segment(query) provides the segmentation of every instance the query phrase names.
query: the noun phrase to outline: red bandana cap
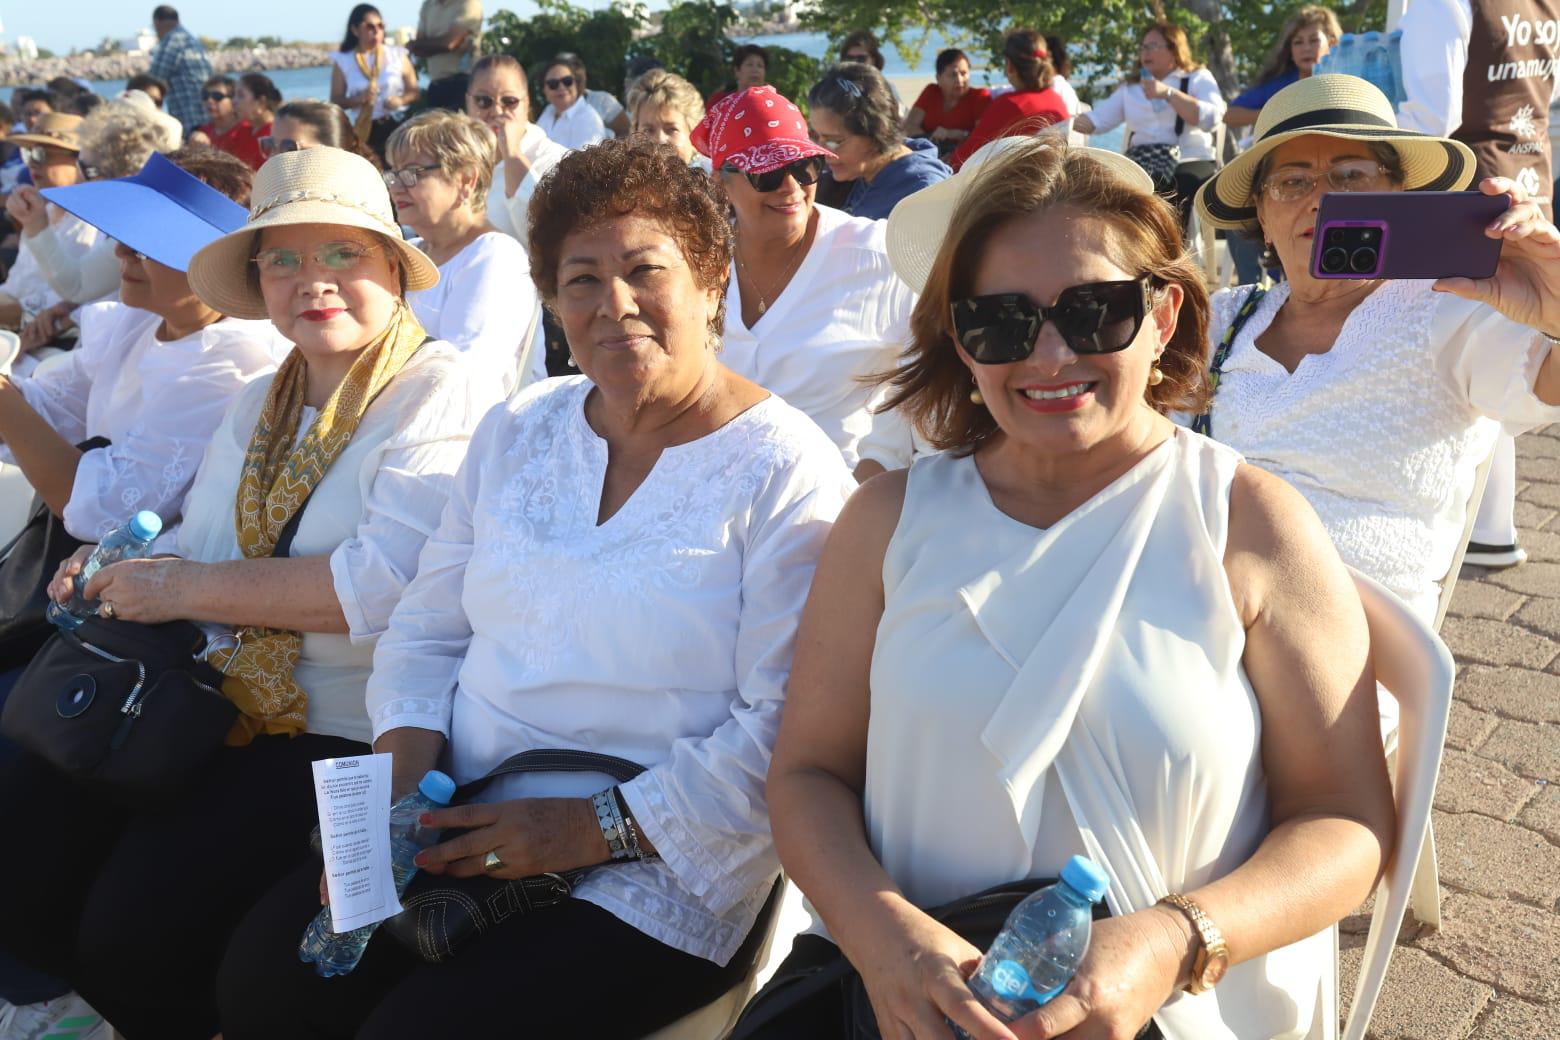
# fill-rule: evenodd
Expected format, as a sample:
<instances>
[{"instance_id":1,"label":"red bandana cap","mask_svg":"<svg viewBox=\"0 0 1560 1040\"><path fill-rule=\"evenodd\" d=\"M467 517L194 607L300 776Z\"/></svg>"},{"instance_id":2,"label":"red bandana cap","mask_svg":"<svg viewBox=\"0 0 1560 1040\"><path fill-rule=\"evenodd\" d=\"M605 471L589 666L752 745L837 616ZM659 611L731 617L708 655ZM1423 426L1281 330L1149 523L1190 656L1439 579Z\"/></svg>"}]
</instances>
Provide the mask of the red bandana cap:
<instances>
[{"instance_id":1,"label":"red bandana cap","mask_svg":"<svg viewBox=\"0 0 1560 1040\"><path fill-rule=\"evenodd\" d=\"M796 105L767 85L745 89L722 99L708 111L691 135L691 143L711 161L712 169L719 171L728 165L745 173L763 173L778 169L792 162L814 156L822 156L832 159L837 156L809 139L807 123Z\"/></svg>"}]
</instances>

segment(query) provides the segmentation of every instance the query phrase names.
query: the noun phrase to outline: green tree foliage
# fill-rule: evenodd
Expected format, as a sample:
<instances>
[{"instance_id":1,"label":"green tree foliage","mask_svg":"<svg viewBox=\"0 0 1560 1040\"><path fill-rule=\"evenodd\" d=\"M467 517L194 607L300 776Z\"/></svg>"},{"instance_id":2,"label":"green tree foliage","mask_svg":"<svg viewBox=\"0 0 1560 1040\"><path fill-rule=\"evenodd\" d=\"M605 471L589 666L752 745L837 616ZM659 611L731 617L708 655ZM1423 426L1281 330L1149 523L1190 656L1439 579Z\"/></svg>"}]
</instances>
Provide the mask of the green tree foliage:
<instances>
[{"instance_id":1,"label":"green tree foliage","mask_svg":"<svg viewBox=\"0 0 1560 1040\"><path fill-rule=\"evenodd\" d=\"M505 53L516 57L527 71L535 111L546 105L540 87L546 61L562 51L574 51L585 62L591 87L620 94L627 60L640 55L655 57L667 68L689 79L705 96L727 85L731 78L730 58L737 45L729 35L739 20L734 7L719 0L681 0L653 17L641 3L618 3L600 10L587 10L563 0L538 0L538 14L528 20L503 9L489 17L482 41L482 54ZM768 80L780 93L801 103L821 72L819 62L805 53L782 47L769 47Z\"/></svg>"}]
</instances>

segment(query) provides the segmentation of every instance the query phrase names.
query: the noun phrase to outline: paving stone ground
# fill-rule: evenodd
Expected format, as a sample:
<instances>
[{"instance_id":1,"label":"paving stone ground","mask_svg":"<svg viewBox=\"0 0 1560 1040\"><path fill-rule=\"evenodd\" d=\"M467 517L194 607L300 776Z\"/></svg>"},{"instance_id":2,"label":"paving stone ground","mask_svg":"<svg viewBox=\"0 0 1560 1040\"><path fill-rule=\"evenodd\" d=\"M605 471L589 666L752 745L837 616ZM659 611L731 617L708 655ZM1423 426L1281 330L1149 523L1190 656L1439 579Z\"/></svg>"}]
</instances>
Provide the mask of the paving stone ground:
<instances>
[{"instance_id":1,"label":"paving stone ground","mask_svg":"<svg viewBox=\"0 0 1560 1040\"><path fill-rule=\"evenodd\" d=\"M1500 573L1467 566L1461 575L1442 634L1459 662L1458 682L1434 815L1442 888L1443 924L1439 932L1405 925L1369 1035L1380 1040L1520 1040L1560 1038L1560 424L1518 438L1517 522L1531 562ZM1361 913L1345 921L1341 940L1344 1000L1348 1001L1369 916Z\"/></svg>"}]
</instances>

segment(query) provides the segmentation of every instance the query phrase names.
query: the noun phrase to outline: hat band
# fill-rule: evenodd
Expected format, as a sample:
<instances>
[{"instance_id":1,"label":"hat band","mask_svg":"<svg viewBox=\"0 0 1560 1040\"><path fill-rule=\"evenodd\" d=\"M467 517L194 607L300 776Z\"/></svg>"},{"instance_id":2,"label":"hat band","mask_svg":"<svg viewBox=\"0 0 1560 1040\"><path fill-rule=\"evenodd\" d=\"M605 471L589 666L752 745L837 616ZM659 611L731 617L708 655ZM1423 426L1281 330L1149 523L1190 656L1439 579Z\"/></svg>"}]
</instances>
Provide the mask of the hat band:
<instances>
[{"instance_id":1,"label":"hat band","mask_svg":"<svg viewBox=\"0 0 1560 1040\"><path fill-rule=\"evenodd\" d=\"M1281 133L1318 126L1342 126L1357 124L1393 129L1397 129L1394 122L1364 110L1344 108L1331 108L1304 112L1278 123L1263 133L1261 139Z\"/></svg>"},{"instance_id":2,"label":"hat band","mask_svg":"<svg viewBox=\"0 0 1560 1040\"><path fill-rule=\"evenodd\" d=\"M278 194L252 207L249 216L250 223L274 209L293 203L310 201L339 205L358 210L392 232L399 239L400 228L367 204L334 193L303 190L296 190Z\"/></svg>"}]
</instances>

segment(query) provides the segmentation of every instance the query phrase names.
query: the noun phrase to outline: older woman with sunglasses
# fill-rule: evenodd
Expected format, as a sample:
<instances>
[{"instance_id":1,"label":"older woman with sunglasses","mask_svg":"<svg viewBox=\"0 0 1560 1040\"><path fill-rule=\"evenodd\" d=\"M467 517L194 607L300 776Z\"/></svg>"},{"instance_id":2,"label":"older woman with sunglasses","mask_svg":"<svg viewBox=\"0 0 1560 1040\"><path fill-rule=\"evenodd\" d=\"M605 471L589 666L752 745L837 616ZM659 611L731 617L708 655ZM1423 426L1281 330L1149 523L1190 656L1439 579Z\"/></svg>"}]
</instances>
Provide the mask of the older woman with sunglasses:
<instances>
[{"instance_id":1,"label":"older woman with sunglasses","mask_svg":"<svg viewBox=\"0 0 1560 1040\"><path fill-rule=\"evenodd\" d=\"M466 98L466 112L494 132L497 143L497 157L486 205L487 214L494 227L524 243L528 234L527 205L541 179L569 150L551 139L542 129L529 121L530 101L524 67L512 56L500 54L482 57L473 68Z\"/></svg>"},{"instance_id":2,"label":"older woman with sunglasses","mask_svg":"<svg viewBox=\"0 0 1560 1040\"><path fill-rule=\"evenodd\" d=\"M955 178L910 197L889 220L894 268L920 290L907 362L892 378L893 396L939 453L867 484L849 502L824 549L805 614L767 791L780 860L815 908L823 928L798 940L778 980L847 959L869 998L853 1007L891 1037L946 1037L948 1018L979 1040L1072 1036L1205 1040L1308 1035L1333 983L1334 924L1367 896L1391 849L1394 812L1376 724L1368 630L1356 589L1312 511L1290 486L1166 417L1205 396L1203 347L1208 304L1201 273L1185 256L1176 217L1129 159L1044 139L1007 138L978 151ZM926 910L1008 884L1007 906L1059 874L1074 854L1091 857L1107 874L1109 919L1096 921L1086 958L1063 992L1023 1019L1004 1026L965 983L995 929L955 931ZM786 1009L782 983L767 1024L762 993L736 1032L740 1038L841 1037L846 986L828 987Z\"/></svg>"},{"instance_id":3,"label":"older woman with sunglasses","mask_svg":"<svg viewBox=\"0 0 1560 1040\"><path fill-rule=\"evenodd\" d=\"M585 147L613 136L607 128L600 114L585 98L584 64L574 55L560 55L551 60L543 71L542 84L548 103L538 118L538 126L555 142L571 150Z\"/></svg>"},{"instance_id":4,"label":"older woman with sunglasses","mask_svg":"<svg viewBox=\"0 0 1560 1040\"><path fill-rule=\"evenodd\" d=\"M547 377L544 352L533 348L541 316L541 305L529 276L529 261L524 247L514 238L496 230L485 214L496 148L494 134L485 125L463 114L433 109L399 126L386 144L389 167L384 176L400 222L421 236L413 240L440 268L438 285L408 293L407 302L429 333L457 347L470 362L501 385L506 396L524 384Z\"/></svg>"},{"instance_id":5,"label":"older woman with sunglasses","mask_svg":"<svg viewBox=\"0 0 1560 1040\"><path fill-rule=\"evenodd\" d=\"M7 857L0 874L32 893L28 913L5 915L0 938L17 956L66 979L128 1039L207 1040L220 1031L214 980L230 931L274 880L310 860L307 835L317 815L309 772L315 759L367 753L371 729L364 698L375 644L434 529L474 427L499 396L495 383L470 371L450 347L428 338L403 298L439 278L430 259L401 239L380 174L366 161L332 148L276 156L257 174L250 220L202 247L190 262L190 281L207 307L251 318L266 318L294 347L273 376L255 381L235 398L210 440L184 506L182 525L159 545L179 555L123 562L98 571L83 590L107 617L149 623L188 618L215 634L211 661L225 673L221 691L239 710L225 745L177 796L129 806L70 784L30 755L1 772L0 800L52 854ZM73 591L80 556L66 564L51 591L60 600ZM200 910L169 915L175 904ZM199 862L200 871L169 867Z\"/></svg>"},{"instance_id":6,"label":"older woman with sunglasses","mask_svg":"<svg viewBox=\"0 0 1560 1040\"><path fill-rule=\"evenodd\" d=\"M888 265L884 224L815 204L816 184L827 162L837 156L809 139L807 123L795 105L767 85L732 94L710 109L693 134L694 145L711 160L733 208L736 237L724 331L724 364L806 412L838 446L847 463L862 479L879 471L907 465L913 452L909 428L897 414L875 412L880 395L863 378L894 366L906 340L913 296Z\"/></svg>"},{"instance_id":7,"label":"older woman with sunglasses","mask_svg":"<svg viewBox=\"0 0 1560 1040\"><path fill-rule=\"evenodd\" d=\"M56 227L72 253L87 250L98 237L95 229L58 208L45 206L40 190L75 185L84 178L80 165L80 116L49 112L41 115L31 132L10 136L9 141L18 146L34 184L16 188L7 199L6 212L20 226L37 225L39 215ZM0 287L0 328L20 329L40 313L62 301L60 295L52 288L35 254L23 247Z\"/></svg>"},{"instance_id":8,"label":"older woman with sunglasses","mask_svg":"<svg viewBox=\"0 0 1560 1040\"><path fill-rule=\"evenodd\" d=\"M1512 205L1485 233L1503 242L1495 277L1481 282L1314 278L1310 265L1320 198L1327 191L1409 191L1465 188L1474 178L1475 158L1462 143L1396 129L1392 106L1375 87L1355 77L1320 74L1275 93L1259 114L1253 146L1207 183L1196 198L1201 218L1217 227L1242 231L1264 241L1286 278L1266 293L1250 285L1217 294L1209 336L1218 393L1197 426L1293 484L1316 508L1345 561L1393 590L1428 620L1435 618L1440 582L1459 547L1476 470L1500 435L1560 420L1560 362L1553 348L1560 333L1560 235L1517 184L1493 177L1478 186L1487 195L1510 195ZM1396 701L1383 697L1389 729Z\"/></svg>"}]
</instances>

